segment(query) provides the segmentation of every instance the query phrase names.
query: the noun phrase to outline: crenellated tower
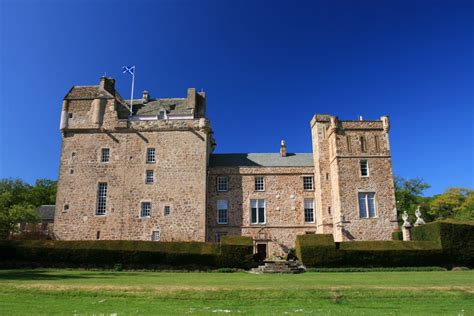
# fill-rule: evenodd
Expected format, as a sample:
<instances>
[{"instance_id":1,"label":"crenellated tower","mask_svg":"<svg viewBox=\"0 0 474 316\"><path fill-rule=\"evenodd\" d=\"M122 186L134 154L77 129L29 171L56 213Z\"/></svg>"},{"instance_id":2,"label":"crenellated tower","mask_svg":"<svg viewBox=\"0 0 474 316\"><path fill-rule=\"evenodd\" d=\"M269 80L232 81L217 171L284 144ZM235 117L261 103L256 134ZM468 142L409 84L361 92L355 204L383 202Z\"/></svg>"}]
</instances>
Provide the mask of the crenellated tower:
<instances>
[{"instance_id":1,"label":"crenellated tower","mask_svg":"<svg viewBox=\"0 0 474 316\"><path fill-rule=\"evenodd\" d=\"M353 240L376 240L391 239L391 232L397 227L394 188L389 139L389 120L387 116L383 116L378 120L341 121L336 116L326 115L315 115L311 122L313 142L313 156L315 168L315 196L317 203L318 233L333 233L336 241Z\"/></svg>"}]
</instances>

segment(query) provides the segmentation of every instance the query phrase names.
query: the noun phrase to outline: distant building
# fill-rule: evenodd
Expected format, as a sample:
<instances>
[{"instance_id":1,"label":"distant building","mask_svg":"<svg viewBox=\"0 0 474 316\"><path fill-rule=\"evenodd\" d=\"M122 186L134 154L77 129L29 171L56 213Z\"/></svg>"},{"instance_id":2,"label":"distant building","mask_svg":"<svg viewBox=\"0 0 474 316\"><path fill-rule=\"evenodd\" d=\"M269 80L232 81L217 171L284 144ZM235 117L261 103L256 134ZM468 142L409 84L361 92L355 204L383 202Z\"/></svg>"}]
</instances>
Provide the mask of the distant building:
<instances>
[{"instance_id":1,"label":"distant building","mask_svg":"<svg viewBox=\"0 0 474 316\"><path fill-rule=\"evenodd\" d=\"M390 120L385 116L373 121L361 120L345 121L330 115L314 115L310 125L313 143L313 153L287 153L286 145L282 140L279 153L212 154L216 145L210 123L206 117L206 94L189 88L186 98L152 99L146 90L141 98L133 100L133 115L130 115L130 100L126 101L115 91L114 79L102 77L96 86L73 86L64 99L61 118L62 147L55 220L55 236L64 240L98 239L154 240L165 241L219 241L223 235L242 235L254 237L256 251L274 255L281 255L294 246L296 234L332 233L337 241L354 240L391 240L391 232L397 228L394 189L388 133ZM243 123L242 128L250 128Z\"/></svg>"},{"instance_id":2,"label":"distant building","mask_svg":"<svg viewBox=\"0 0 474 316\"><path fill-rule=\"evenodd\" d=\"M40 222L35 224L25 223L20 223L19 225L20 231L19 229L20 234L16 234L22 236L28 235L26 236L32 236L29 234L34 234L35 239L39 237L41 238L45 237L49 238L53 238L54 223L55 205L42 205L35 209L40 218Z\"/></svg>"}]
</instances>

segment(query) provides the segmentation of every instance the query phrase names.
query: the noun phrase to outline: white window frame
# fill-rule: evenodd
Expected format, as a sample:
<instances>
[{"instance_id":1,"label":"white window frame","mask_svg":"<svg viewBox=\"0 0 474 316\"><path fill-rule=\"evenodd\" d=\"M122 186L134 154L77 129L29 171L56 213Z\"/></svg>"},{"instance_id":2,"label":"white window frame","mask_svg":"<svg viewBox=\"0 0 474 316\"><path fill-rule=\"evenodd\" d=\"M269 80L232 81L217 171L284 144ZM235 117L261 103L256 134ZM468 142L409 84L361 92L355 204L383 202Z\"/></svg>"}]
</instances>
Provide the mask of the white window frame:
<instances>
[{"instance_id":1,"label":"white window frame","mask_svg":"<svg viewBox=\"0 0 474 316\"><path fill-rule=\"evenodd\" d=\"M153 147L148 147L146 153L146 163L151 164L156 162L156 149Z\"/></svg>"},{"instance_id":2,"label":"white window frame","mask_svg":"<svg viewBox=\"0 0 474 316\"><path fill-rule=\"evenodd\" d=\"M107 212L107 202L108 184L105 182L99 182L97 188L96 214L95 212L95 214L99 216L105 216Z\"/></svg>"},{"instance_id":3,"label":"white window frame","mask_svg":"<svg viewBox=\"0 0 474 316\"><path fill-rule=\"evenodd\" d=\"M303 187L304 191L314 191L314 177L312 176L303 176ZM307 188L306 185L308 184L307 179L310 179L310 182L311 188Z\"/></svg>"},{"instance_id":4,"label":"white window frame","mask_svg":"<svg viewBox=\"0 0 474 316\"><path fill-rule=\"evenodd\" d=\"M250 199L250 223L253 225L262 225L266 224L266 204L265 199ZM256 222L252 221L252 211L253 207L252 207L255 202L256 210ZM263 205L263 216L264 218L262 222L260 219L260 209L262 208L260 203L264 204Z\"/></svg>"},{"instance_id":5,"label":"white window frame","mask_svg":"<svg viewBox=\"0 0 474 316\"><path fill-rule=\"evenodd\" d=\"M156 229L157 230L153 230L151 236L151 240L154 241L160 241L161 237L160 230Z\"/></svg>"},{"instance_id":6,"label":"white window frame","mask_svg":"<svg viewBox=\"0 0 474 316\"><path fill-rule=\"evenodd\" d=\"M376 202L376 193L372 191L359 191L357 194L358 203L359 209L359 218L367 219L376 218L378 217ZM373 203L373 216L370 216L369 201L370 200L369 195L373 193L373 199L372 197ZM365 209L365 216L362 216L361 211L361 201L363 201ZM363 194L362 199L361 198L361 194L362 196Z\"/></svg>"},{"instance_id":7,"label":"white window frame","mask_svg":"<svg viewBox=\"0 0 474 316\"><path fill-rule=\"evenodd\" d=\"M102 163L106 163L110 162L110 148L104 147L106 148L101 148L100 158L100 162Z\"/></svg>"},{"instance_id":8,"label":"white window frame","mask_svg":"<svg viewBox=\"0 0 474 316\"><path fill-rule=\"evenodd\" d=\"M154 170L146 170L145 179L145 184L153 184L154 182ZM150 176L151 174L151 178Z\"/></svg>"},{"instance_id":9,"label":"white window frame","mask_svg":"<svg viewBox=\"0 0 474 316\"><path fill-rule=\"evenodd\" d=\"M368 161L367 159L363 159L359 161L359 166L360 176L363 177L369 177L369 166ZM363 171L363 163L365 163L366 175L364 175L362 171Z\"/></svg>"},{"instance_id":10,"label":"white window frame","mask_svg":"<svg viewBox=\"0 0 474 316\"><path fill-rule=\"evenodd\" d=\"M217 191L220 192L227 192L229 189L229 178L226 176L218 176L216 180Z\"/></svg>"},{"instance_id":11,"label":"white window frame","mask_svg":"<svg viewBox=\"0 0 474 316\"><path fill-rule=\"evenodd\" d=\"M151 217L152 206L150 201L142 201L140 204L140 217L143 218L147 218ZM144 207L147 206L149 207Z\"/></svg>"},{"instance_id":12,"label":"white window frame","mask_svg":"<svg viewBox=\"0 0 474 316\"><path fill-rule=\"evenodd\" d=\"M315 216L314 203L314 199L310 198L312 199L304 199L303 203L304 213L304 222L307 223L315 223ZM311 221L307 221L307 214L311 214L312 219ZM306 203L310 203L310 205L308 204ZM311 212L309 211L310 209L311 211Z\"/></svg>"},{"instance_id":13,"label":"white window frame","mask_svg":"<svg viewBox=\"0 0 474 316\"><path fill-rule=\"evenodd\" d=\"M222 199L224 200L218 200L217 203L217 223L220 224L228 224L228 200ZM225 211L225 221L221 221L221 215L220 217L221 211Z\"/></svg>"},{"instance_id":14,"label":"white window frame","mask_svg":"<svg viewBox=\"0 0 474 316\"><path fill-rule=\"evenodd\" d=\"M265 178L262 176L255 176L254 181L254 187L255 191L260 192L264 192L265 190ZM258 189L258 188L261 184L261 189ZM262 181L259 181L260 180Z\"/></svg>"}]
</instances>

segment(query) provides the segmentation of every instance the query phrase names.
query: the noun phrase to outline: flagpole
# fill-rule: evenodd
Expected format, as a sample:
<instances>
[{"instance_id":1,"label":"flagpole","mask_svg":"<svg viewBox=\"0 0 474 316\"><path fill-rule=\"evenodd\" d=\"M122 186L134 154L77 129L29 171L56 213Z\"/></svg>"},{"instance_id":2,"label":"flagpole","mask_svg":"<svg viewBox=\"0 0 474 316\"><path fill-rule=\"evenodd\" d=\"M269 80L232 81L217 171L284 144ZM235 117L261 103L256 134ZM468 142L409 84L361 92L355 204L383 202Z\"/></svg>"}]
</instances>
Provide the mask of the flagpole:
<instances>
[{"instance_id":1,"label":"flagpole","mask_svg":"<svg viewBox=\"0 0 474 316\"><path fill-rule=\"evenodd\" d=\"M133 114L133 102L134 86L135 70L135 66L132 73L132 80L131 95L131 99L130 112L130 116L134 115Z\"/></svg>"}]
</instances>

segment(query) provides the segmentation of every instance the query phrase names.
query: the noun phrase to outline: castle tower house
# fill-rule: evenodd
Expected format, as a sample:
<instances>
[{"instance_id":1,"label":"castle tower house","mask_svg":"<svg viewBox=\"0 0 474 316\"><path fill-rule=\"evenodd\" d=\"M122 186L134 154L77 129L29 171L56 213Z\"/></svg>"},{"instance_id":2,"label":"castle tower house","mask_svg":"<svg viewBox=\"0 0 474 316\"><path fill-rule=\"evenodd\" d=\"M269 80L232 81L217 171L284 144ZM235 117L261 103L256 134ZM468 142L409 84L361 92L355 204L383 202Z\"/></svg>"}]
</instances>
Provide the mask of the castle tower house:
<instances>
[{"instance_id":1,"label":"castle tower house","mask_svg":"<svg viewBox=\"0 0 474 316\"><path fill-rule=\"evenodd\" d=\"M388 117L384 116L377 120L339 121L336 116L324 115L315 115L311 123L313 139L313 156L315 167L315 182L316 198L318 202L317 213L321 220L318 229L318 233L325 233L332 232L336 241L357 240L386 240L391 239L391 233L397 226L393 177L388 135L389 127Z\"/></svg>"}]
</instances>

